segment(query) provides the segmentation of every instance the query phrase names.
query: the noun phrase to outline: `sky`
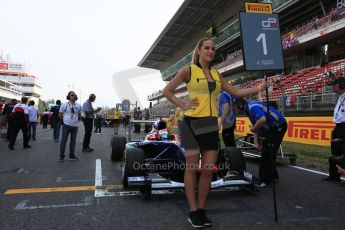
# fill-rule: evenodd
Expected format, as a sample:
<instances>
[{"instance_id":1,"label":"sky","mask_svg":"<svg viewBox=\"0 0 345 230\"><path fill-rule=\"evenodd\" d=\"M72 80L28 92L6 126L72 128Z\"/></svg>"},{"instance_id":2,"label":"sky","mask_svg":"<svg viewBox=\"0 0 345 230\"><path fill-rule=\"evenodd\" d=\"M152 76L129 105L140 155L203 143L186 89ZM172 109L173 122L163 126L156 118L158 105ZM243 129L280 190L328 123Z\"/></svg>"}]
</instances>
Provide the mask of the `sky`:
<instances>
[{"instance_id":1,"label":"sky","mask_svg":"<svg viewBox=\"0 0 345 230\"><path fill-rule=\"evenodd\" d=\"M65 99L68 89L73 89L82 101L86 100L90 93L95 93L97 97L94 105L99 106L106 106L113 107L125 96L116 94L112 84L112 76L117 73L135 68L181 5L184 0L129 0L123 1L113 0L0 0L0 13L2 20L1 26L0 49L3 54L9 54L13 62L22 62L29 66L29 71L37 77L43 86L44 90L42 99ZM165 84L158 72L131 81L143 107L148 107L147 95L163 88Z\"/></svg>"}]
</instances>

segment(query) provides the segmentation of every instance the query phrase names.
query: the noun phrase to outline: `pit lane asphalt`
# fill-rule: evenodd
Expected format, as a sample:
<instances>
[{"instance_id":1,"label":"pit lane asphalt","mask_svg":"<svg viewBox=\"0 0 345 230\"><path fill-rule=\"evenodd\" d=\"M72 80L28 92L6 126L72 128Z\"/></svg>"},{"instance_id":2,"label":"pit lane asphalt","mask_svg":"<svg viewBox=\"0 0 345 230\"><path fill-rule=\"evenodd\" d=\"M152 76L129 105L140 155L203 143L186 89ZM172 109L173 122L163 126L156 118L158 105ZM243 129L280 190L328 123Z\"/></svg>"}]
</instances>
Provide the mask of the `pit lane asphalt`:
<instances>
[{"instance_id":1,"label":"pit lane asphalt","mask_svg":"<svg viewBox=\"0 0 345 230\"><path fill-rule=\"evenodd\" d=\"M82 153L81 149L84 130L80 122L77 140L76 153L80 161L66 161L62 163L58 163L59 143L54 142L52 138L52 130L43 130L39 126L36 142L30 142L32 149L23 149L21 134L18 137L14 152L7 149L7 142L0 140L0 230L15 229L147 229L193 229L187 221L188 208L184 192L161 195L153 195L151 200L145 200L140 196L121 196L95 197L95 190L57 192L29 193L5 195L5 192L14 189L75 187L79 189L95 185L95 171L96 159L100 159L102 165L103 185L121 185L120 163L114 163L110 161L110 149L109 145L113 130L109 128L102 128L102 134L92 134L92 145L95 151L91 153ZM282 165L279 166L280 182L276 187L278 206L278 223L274 222L273 211L272 188L268 187L249 192L241 190L235 191L212 191L209 196L206 209L214 225L211 229L343 229L345 222L345 188L333 183L322 181L323 176ZM257 175L258 169L258 163L252 160L247 163L248 169ZM113 192L124 191L118 188L108 191ZM133 139L140 139L139 135L132 135ZM69 153L67 144L66 153Z\"/></svg>"}]
</instances>

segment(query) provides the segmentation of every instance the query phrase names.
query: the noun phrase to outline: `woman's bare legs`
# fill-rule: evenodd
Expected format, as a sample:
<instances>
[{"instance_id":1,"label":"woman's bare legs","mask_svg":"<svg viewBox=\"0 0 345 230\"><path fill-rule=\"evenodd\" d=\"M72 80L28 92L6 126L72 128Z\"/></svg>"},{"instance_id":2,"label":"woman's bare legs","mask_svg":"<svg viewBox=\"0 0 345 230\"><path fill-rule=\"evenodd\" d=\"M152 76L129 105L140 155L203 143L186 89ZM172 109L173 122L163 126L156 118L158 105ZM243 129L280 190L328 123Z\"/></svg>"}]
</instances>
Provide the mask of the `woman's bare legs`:
<instances>
[{"instance_id":1,"label":"woman's bare legs","mask_svg":"<svg viewBox=\"0 0 345 230\"><path fill-rule=\"evenodd\" d=\"M206 150L202 152L201 168L201 172L198 185L198 189L197 206L198 209L204 209L212 180L214 166L217 159L218 151L216 150Z\"/></svg>"},{"instance_id":2,"label":"woman's bare legs","mask_svg":"<svg viewBox=\"0 0 345 230\"><path fill-rule=\"evenodd\" d=\"M186 167L184 177L185 192L189 206L190 211L196 211L197 209L196 191L197 185L197 174L198 166L200 158L200 151L197 149L193 150L185 150Z\"/></svg>"}]
</instances>

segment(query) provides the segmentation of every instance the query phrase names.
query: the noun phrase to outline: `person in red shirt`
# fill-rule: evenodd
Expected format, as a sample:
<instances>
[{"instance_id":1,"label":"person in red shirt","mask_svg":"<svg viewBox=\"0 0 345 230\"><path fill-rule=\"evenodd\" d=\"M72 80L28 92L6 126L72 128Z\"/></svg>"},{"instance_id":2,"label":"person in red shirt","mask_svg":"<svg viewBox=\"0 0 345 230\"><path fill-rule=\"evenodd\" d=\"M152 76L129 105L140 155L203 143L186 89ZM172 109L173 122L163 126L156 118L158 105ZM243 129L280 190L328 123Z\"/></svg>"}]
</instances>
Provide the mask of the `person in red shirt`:
<instances>
[{"instance_id":1,"label":"person in red shirt","mask_svg":"<svg viewBox=\"0 0 345 230\"><path fill-rule=\"evenodd\" d=\"M28 120L29 122L28 115L29 113L27 104L28 98L26 97L22 97L21 99L21 103L16 104L13 109L12 112L13 123L10 141L10 143L7 147L11 150L14 150L14 147L15 143L19 130L22 130L23 136L23 144L24 148L31 148L31 146L27 143L29 142L28 133Z\"/></svg>"}]
</instances>

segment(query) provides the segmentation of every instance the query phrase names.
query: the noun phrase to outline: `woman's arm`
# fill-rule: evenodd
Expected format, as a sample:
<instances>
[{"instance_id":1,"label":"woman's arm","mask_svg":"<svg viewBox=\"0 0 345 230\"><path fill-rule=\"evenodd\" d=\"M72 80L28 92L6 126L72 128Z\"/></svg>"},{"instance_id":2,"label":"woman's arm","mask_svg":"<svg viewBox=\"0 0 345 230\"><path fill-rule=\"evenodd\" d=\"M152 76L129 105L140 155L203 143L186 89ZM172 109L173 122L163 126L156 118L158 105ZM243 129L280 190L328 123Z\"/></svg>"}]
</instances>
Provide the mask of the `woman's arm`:
<instances>
[{"instance_id":1,"label":"woman's arm","mask_svg":"<svg viewBox=\"0 0 345 230\"><path fill-rule=\"evenodd\" d=\"M222 75L219 73L218 73L219 75L222 87L223 90L227 92L236 97L240 98L252 95L257 93L264 89L266 87L266 83L264 79L262 83L262 84L258 86L253 87L244 89L238 89L224 79Z\"/></svg>"},{"instance_id":2,"label":"woman's arm","mask_svg":"<svg viewBox=\"0 0 345 230\"><path fill-rule=\"evenodd\" d=\"M177 73L177 74L165 87L162 92L165 97L175 105L180 108L184 110L186 110L192 107L197 105L197 101L195 100L185 102L177 98L174 94L175 89L183 82L187 82L189 80L190 76L190 68L191 67L187 66Z\"/></svg>"}]
</instances>

